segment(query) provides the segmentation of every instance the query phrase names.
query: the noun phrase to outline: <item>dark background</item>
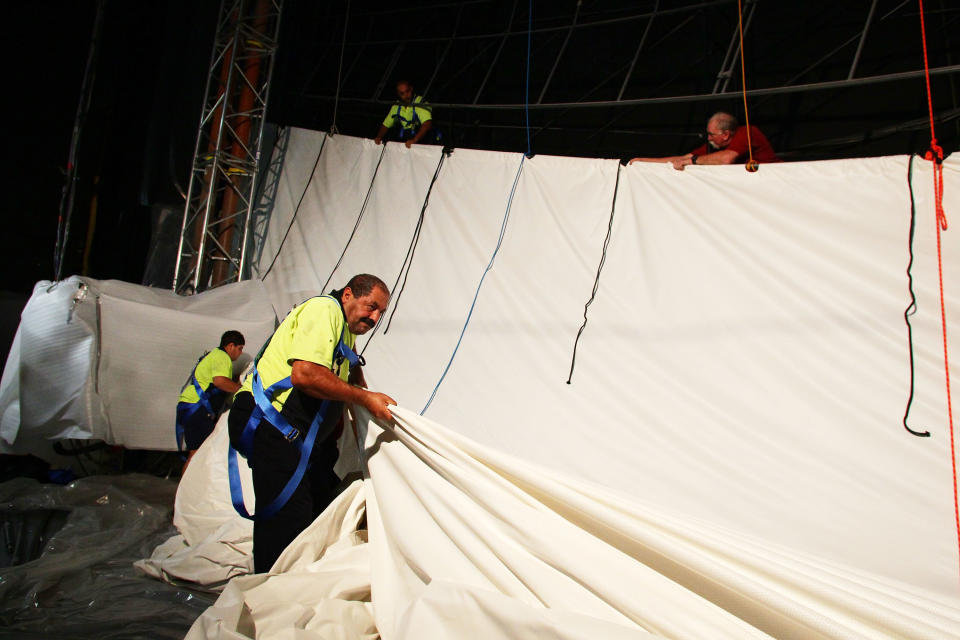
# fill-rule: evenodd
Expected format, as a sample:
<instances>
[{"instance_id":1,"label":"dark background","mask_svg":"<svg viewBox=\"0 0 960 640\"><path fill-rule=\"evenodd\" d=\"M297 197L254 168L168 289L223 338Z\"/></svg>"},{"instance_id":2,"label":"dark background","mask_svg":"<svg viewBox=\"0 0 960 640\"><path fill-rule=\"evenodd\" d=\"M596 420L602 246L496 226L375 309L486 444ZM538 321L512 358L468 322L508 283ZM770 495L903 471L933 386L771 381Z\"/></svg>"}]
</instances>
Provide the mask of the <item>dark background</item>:
<instances>
[{"instance_id":1,"label":"dark background","mask_svg":"<svg viewBox=\"0 0 960 640\"><path fill-rule=\"evenodd\" d=\"M744 116L738 63L723 95L715 95L717 77L737 29L736 0L570 0L534 2L530 57L530 110L525 110L528 0L397 2L286 0L267 120L275 123L372 137L392 100L395 80L407 77L435 106L435 119L448 145L525 152L528 116L534 153L616 158L682 153L701 143L706 118L720 109ZM219 2L176 0L152 2L104 1L90 110L81 132L77 169L77 197L65 251L63 273L142 282L151 240L151 214L160 205L181 207L197 130ZM924 69L918 1L879 0L851 83L827 89L815 84L848 79L871 5L870 0L848 2L760 0L743 4L756 7L744 41L747 89L808 86L804 91L749 96L749 120L763 129L782 158L791 161L925 152L931 142L927 98L922 76L867 83L861 79ZM58 215L70 145L98 5L96 1L22 3L13 7L9 48L10 164L4 213L10 260L2 288L4 300L19 305L39 279L52 279ZM924 2L931 68L956 65L960 6L947 0ZM932 76L937 138L947 154L957 149L959 134L957 71ZM582 105L614 102L622 90L622 100L661 99L656 102ZM638 43L646 32L643 48L624 86Z\"/></svg>"}]
</instances>

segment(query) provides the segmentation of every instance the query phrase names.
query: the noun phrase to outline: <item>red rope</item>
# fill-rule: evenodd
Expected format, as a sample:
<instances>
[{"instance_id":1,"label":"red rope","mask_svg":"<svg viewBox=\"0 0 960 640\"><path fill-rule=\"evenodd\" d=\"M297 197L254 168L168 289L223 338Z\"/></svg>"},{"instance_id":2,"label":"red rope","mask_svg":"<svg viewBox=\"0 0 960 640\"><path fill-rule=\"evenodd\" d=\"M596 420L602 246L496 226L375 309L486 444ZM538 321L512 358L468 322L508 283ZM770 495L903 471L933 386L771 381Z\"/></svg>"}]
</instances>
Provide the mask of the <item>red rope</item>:
<instances>
[{"instance_id":1,"label":"red rope","mask_svg":"<svg viewBox=\"0 0 960 640\"><path fill-rule=\"evenodd\" d=\"M943 206L943 150L937 143L935 133L925 28L923 0L918 0L921 26L925 74L931 135L930 150L925 154L925 158L933 163L933 186L936 216L936 232L942 330L949 428L955 515L955 522L958 538L958 551L960 551L960 500L958 500L956 456L951 398L946 315L944 297L941 232L947 230L948 226Z\"/></svg>"},{"instance_id":2,"label":"red rope","mask_svg":"<svg viewBox=\"0 0 960 640\"><path fill-rule=\"evenodd\" d=\"M741 75L743 100L744 104L745 123L747 132L748 152L748 160L745 165L746 170L750 172L755 172L758 168L758 164L754 161L752 153L751 130L750 131L749 113L747 103L745 69L745 64L744 60L745 56L743 37L742 12L742 0L738 0L738 22L740 49Z\"/></svg>"}]
</instances>

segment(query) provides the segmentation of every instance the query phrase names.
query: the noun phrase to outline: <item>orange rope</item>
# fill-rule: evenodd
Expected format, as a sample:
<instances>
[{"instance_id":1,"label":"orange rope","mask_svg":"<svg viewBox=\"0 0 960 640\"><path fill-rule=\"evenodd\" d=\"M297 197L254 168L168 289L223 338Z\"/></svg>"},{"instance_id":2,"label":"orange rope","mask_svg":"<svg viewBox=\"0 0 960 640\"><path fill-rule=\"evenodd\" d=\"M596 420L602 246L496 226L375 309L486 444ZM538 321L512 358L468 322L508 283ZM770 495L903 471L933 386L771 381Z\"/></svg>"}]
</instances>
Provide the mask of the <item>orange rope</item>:
<instances>
[{"instance_id":1,"label":"orange rope","mask_svg":"<svg viewBox=\"0 0 960 640\"><path fill-rule=\"evenodd\" d=\"M749 159L745 166L746 170L752 172L758 170L758 164L753 160L752 150L751 133L749 119L749 114L747 104L744 53L742 17L742 0L738 0L738 21L740 50L742 90L744 106L745 121L746 125L748 144L748 151Z\"/></svg>"},{"instance_id":2,"label":"orange rope","mask_svg":"<svg viewBox=\"0 0 960 640\"><path fill-rule=\"evenodd\" d=\"M935 133L925 28L923 0L918 0L921 26L926 85L930 121L931 137L930 150L925 154L925 158L933 163L933 183L936 217L936 230L941 316L949 426L955 514L955 522L958 538L958 549L960 549L960 500L958 500L956 459L948 351L946 311L945 310L942 259L941 231L946 231L948 227L943 205L943 150L937 143Z\"/></svg>"}]
</instances>

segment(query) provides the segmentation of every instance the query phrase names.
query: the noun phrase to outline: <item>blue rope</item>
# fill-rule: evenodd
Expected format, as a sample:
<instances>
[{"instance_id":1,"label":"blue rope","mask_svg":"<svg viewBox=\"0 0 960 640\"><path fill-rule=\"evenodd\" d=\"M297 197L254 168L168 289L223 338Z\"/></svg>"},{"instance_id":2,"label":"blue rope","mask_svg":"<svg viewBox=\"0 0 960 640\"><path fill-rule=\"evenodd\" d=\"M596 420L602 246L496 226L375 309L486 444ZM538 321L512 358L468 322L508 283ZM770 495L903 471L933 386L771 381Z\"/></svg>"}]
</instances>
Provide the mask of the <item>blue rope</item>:
<instances>
[{"instance_id":1,"label":"blue rope","mask_svg":"<svg viewBox=\"0 0 960 640\"><path fill-rule=\"evenodd\" d=\"M488 272L492 269L494 261L501 246L509 217L515 192L526 156L522 156L512 187L502 223L498 240L490 260L483 273L477 287L471 306L454 350L438 382L434 388L426 404L419 414L423 415L429 407L450 368L461 343L475 307L483 282Z\"/></svg>"},{"instance_id":2,"label":"blue rope","mask_svg":"<svg viewBox=\"0 0 960 640\"><path fill-rule=\"evenodd\" d=\"M526 126L527 148L526 158L532 157L532 151L530 135L529 91L530 81L531 42L532 36L532 6L533 0L530 0L528 12L527 52L526 71L525 107L526 117Z\"/></svg>"}]
</instances>

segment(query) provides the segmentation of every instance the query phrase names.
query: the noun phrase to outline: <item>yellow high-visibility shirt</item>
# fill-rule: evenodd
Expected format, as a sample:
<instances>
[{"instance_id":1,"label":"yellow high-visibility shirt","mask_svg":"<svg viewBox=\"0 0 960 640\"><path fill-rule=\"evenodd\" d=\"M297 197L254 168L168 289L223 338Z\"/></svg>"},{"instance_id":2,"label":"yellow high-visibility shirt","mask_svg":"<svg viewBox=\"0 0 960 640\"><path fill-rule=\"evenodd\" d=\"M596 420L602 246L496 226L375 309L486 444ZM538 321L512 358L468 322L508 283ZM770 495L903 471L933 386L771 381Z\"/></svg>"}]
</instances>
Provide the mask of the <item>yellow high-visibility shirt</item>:
<instances>
[{"instance_id":1,"label":"yellow high-visibility shirt","mask_svg":"<svg viewBox=\"0 0 960 640\"><path fill-rule=\"evenodd\" d=\"M390 109L382 124L388 129L394 126L399 121L399 125L402 129L411 130L419 128L419 124L415 126L414 113L415 113L420 125L432 119L432 108L427 104L423 103L423 96L416 96L413 100L411 105L394 104Z\"/></svg>"},{"instance_id":2,"label":"yellow high-visibility shirt","mask_svg":"<svg viewBox=\"0 0 960 640\"><path fill-rule=\"evenodd\" d=\"M223 350L218 347L203 357L196 367L194 375L202 389L207 390L215 377L221 376L232 380L233 374L233 363L229 355ZM182 391L178 402L195 403L199 401L199 397L193 383L189 382Z\"/></svg>"},{"instance_id":3,"label":"yellow high-visibility shirt","mask_svg":"<svg viewBox=\"0 0 960 640\"><path fill-rule=\"evenodd\" d=\"M256 366L264 389L278 381L291 375L293 361L305 360L330 369L344 381L348 380L350 367L347 359L334 363L334 354L342 334L345 344L353 350L356 338L345 325L344 316L338 301L328 295L309 299L292 310L276 330ZM284 403L292 390L288 389L275 397L272 402L278 410L282 410ZM238 392L252 392L252 376L247 376Z\"/></svg>"}]
</instances>

